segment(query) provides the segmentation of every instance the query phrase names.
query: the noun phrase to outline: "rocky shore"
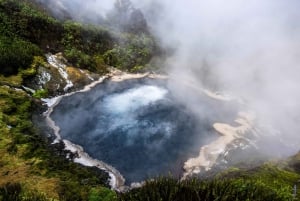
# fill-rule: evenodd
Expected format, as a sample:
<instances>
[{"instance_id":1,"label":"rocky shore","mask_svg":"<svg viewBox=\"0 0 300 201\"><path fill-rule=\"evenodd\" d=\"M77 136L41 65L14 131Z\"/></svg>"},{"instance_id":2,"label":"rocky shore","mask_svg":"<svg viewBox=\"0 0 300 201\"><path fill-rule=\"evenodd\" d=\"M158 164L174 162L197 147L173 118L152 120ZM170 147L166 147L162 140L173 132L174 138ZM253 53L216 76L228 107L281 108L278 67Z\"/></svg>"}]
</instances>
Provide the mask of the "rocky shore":
<instances>
[{"instance_id":1,"label":"rocky shore","mask_svg":"<svg viewBox=\"0 0 300 201\"><path fill-rule=\"evenodd\" d=\"M185 162L184 167L185 172L183 176L183 180L189 176L193 175L198 174L202 171L206 171L210 170L217 160L220 155L226 151L227 146L231 144L235 139L243 138L246 133L252 131L253 125L254 115L249 113L244 112L240 112L239 115L235 121L240 126L233 126L228 124L220 123L213 123L213 127L220 136L214 141L209 144L202 147L201 148L198 156L190 159Z\"/></svg>"},{"instance_id":2,"label":"rocky shore","mask_svg":"<svg viewBox=\"0 0 300 201\"><path fill-rule=\"evenodd\" d=\"M84 81L81 86L74 82L68 79L71 77L66 69L66 66L63 62L63 58L58 59L59 55L48 55L48 61L51 66L56 66L55 68L60 69L61 75L65 79L63 88L66 89L64 94L48 99L42 99L49 109L44 114L47 123L53 130L55 137L54 144L62 140L64 142L66 149L76 154L78 156L73 161L86 166L94 166L109 173L110 177L110 184L112 188L119 191L123 191L127 189L124 177L113 167L98 160L92 158L86 153L85 153L83 148L69 141L62 139L59 133L60 129L50 117L53 110L63 97L70 96L76 93L82 93L88 91L105 80L108 79L114 82L119 82L130 79L148 78L159 79L168 79L167 76L151 73L144 73L134 74L123 72L114 68L110 68L108 73L105 76L99 77L95 80L96 77L92 78L88 72L83 73L90 81L86 86ZM243 135L251 130L253 125L253 121L255 117L251 114L244 112L240 112L235 122L240 126L234 126L227 124L217 122L212 125L216 132L221 135L214 141L202 147L201 148L197 157L188 159L183 165L184 172L182 179L186 178L193 175L198 174L203 171L208 171L215 165L219 156L226 151L226 147L232 143L235 139L243 138ZM234 98L202 89L199 92L213 99L217 99L221 101L230 101ZM193 86L192 82L191 84L185 84L189 87ZM77 84L77 88L73 87Z\"/></svg>"},{"instance_id":3,"label":"rocky shore","mask_svg":"<svg viewBox=\"0 0 300 201\"><path fill-rule=\"evenodd\" d=\"M80 87L83 89L75 90L73 88L73 92L66 92L68 91L72 91L72 87L76 84L69 80L67 80L69 76L66 70L65 72L66 65L62 63L62 59L58 60L56 55L48 55L49 64L57 67L55 68L59 68L62 73L65 80L66 85L64 88L66 93L62 95L54 96L56 97L41 99L48 108L44 115L47 125L52 129L55 137L54 143L58 143L59 141L63 141L65 145L65 149L75 154L74 162L79 163L86 166L94 166L100 169L105 171L109 173L110 179L110 185L112 189L119 191L123 191L129 188L125 186L125 180L118 170L111 166L101 161L92 158L86 153L82 147L71 142L67 140L62 139L60 135L60 129L51 118L50 116L54 109L64 97L70 96L76 93L82 93L88 91L97 85L108 79L115 82L118 82L130 79L135 79L148 77L153 79L156 78L164 79L167 77L151 73L136 74L126 73L114 68L111 68L109 73L101 77L96 80L92 79L88 85L83 85ZM85 75L89 75L88 73ZM77 84L78 88L80 88Z\"/></svg>"}]
</instances>

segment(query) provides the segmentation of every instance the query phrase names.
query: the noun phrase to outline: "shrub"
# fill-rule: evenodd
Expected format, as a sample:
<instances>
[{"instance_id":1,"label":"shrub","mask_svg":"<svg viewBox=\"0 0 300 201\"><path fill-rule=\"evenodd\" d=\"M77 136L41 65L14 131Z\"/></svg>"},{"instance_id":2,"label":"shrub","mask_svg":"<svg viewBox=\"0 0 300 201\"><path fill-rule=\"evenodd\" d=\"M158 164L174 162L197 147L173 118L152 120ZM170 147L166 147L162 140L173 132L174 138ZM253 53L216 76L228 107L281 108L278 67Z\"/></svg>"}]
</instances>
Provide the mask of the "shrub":
<instances>
[{"instance_id":1,"label":"shrub","mask_svg":"<svg viewBox=\"0 0 300 201\"><path fill-rule=\"evenodd\" d=\"M1 187L0 188L0 201L4 201L9 200L15 201L22 200L20 199L21 189L21 185L18 183L7 183L7 184Z\"/></svg>"},{"instance_id":2,"label":"shrub","mask_svg":"<svg viewBox=\"0 0 300 201\"><path fill-rule=\"evenodd\" d=\"M91 189L89 194L88 201L115 201L117 200L117 196L116 193L108 189L103 187L98 187L100 188L93 188Z\"/></svg>"},{"instance_id":3,"label":"shrub","mask_svg":"<svg viewBox=\"0 0 300 201\"><path fill-rule=\"evenodd\" d=\"M69 62L70 62L77 67L85 68L91 70L95 70L96 66L96 64L93 58L90 56L79 50L75 48L70 48L72 49L66 49L64 53Z\"/></svg>"},{"instance_id":4,"label":"shrub","mask_svg":"<svg viewBox=\"0 0 300 201\"><path fill-rule=\"evenodd\" d=\"M139 35L137 36L128 34L130 35L124 35L122 39L120 44L116 46L112 49L107 51L103 56L106 64L117 67L124 70L128 70L134 72L143 71L143 66L147 64L150 60L154 53L155 49L155 44L154 39L149 36L145 34Z\"/></svg>"},{"instance_id":5,"label":"shrub","mask_svg":"<svg viewBox=\"0 0 300 201\"><path fill-rule=\"evenodd\" d=\"M37 98L41 99L39 98L44 98L48 96L48 90L46 89L39 89L41 90L37 90L33 95L33 97Z\"/></svg>"},{"instance_id":6,"label":"shrub","mask_svg":"<svg viewBox=\"0 0 300 201\"><path fill-rule=\"evenodd\" d=\"M0 36L0 73L6 76L16 74L18 73L20 69L25 69L29 67L32 62L35 55L40 55L41 53L40 49L35 45L29 42L22 40L18 38L11 38L4 36Z\"/></svg>"},{"instance_id":7,"label":"shrub","mask_svg":"<svg viewBox=\"0 0 300 201\"><path fill-rule=\"evenodd\" d=\"M8 183L1 187L0 188L0 201L45 201L49 200L45 197L46 196L35 191L27 191L23 189L21 184L19 183Z\"/></svg>"}]
</instances>

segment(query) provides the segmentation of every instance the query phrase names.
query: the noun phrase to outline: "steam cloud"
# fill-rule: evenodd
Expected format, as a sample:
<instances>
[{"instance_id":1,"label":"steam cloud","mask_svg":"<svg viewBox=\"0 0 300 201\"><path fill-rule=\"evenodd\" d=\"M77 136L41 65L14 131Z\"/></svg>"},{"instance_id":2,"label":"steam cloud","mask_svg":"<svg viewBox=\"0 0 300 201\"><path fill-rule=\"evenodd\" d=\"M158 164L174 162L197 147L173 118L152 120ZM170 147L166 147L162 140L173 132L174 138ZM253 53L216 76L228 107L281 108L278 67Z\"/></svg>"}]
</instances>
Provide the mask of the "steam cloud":
<instances>
[{"instance_id":1,"label":"steam cloud","mask_svg":"<svg viewBox=\"0 0 300 201\"><path fill-rule=\"evenodd\" d=\"M113 7L113 5L112 1L106 0L100 0L102 1L94 0L71 0L73 1L67 0L35 0L38 2L43 4L53 12L53 13L56 17L61 19L67 17L77 20L83 21L98 22L98 23L102 21L105 17L105 13L109 12Z\"/></svg>"},{"instance_id":2,"label":"steam cloud","mask_svg":"<svg viewBox=\"0 0 300 201\"><path fill-rule=\"evenodd\" d=\"M299 102L300 82L298 77L300 72L299 59L299 14L298 10L299 2L290 0L286 1L222 1L218 0L210 1L201 1L190 1L186 3L178 1L164 1L161 6L161 20L157 21L153 29L165 44L172 47L178 47L176 53L167 63L170 73L177 79L170 84L175 90L182 89L177 93L184 97L190 97L194 95L185 91L182 86L184 82L192 82L199 86L209 87L218 90L227 91L245 99L250 107L256 112L261 124L270 126L275 129L262 131L265 146L263 151L269 154L273 153L287 155L295 153L299 148L299 136L296 132L299 130L300 108ZM289 146L282 148L278 141L282 141ZM200 107L193 103L189 107ZM150 12L149 5L144 5Z\"/></svg>"},{"instance_id":3,"label":"steam cloud","mask_svg":"<svg viewBox=\"0 0 300 201\"><path fill-rule=\"evenodd\" d=\"M227 91L246 100L249 106L256 112L261 124L272 126L275 130L265 130L264 136L268 144L264 151L271 153L292 154L299 150L300 135L296 132L300 130L299 122L300 118L300 106L299 102L300 94L300 59L299 55L300 47L300 26L298 9L300 5L300 1L290 0L277 0L255 1L231 0L227 1L217 0L210 1L206 0L192 0L187 2L166 0L162 1L153 0L148 2L138 1L134 2L145 11L150 23L154 23L153 30L167 46L176 48L176 53L167 62L170 74L174 76L176 81L169 84L176 90L183 89L177 93L186 100L186 97L192 97L193 93L189 93L181 86L187 81L199 86L209 87L218 90ZM290 148L273 147L276 141L284 141ZM197 104L193 104L189 107L198 108ZM159 19L151 17L159 14ZM162 9L156 13L156 7Z\"/></svg>"},{"instance_id":4,"label":"steam cloud","mask_svg":"<svg viewBox=\"0 0 300 201\"><path fill-rule=\"evenodd\" d=\"M170 74L175 79L170 79L170 85L174 92L188 104L190 108L197 108L202 107L192 100L195 93L190 92L184 87L187 82L199 87L207 87L214 90L227 91L246 100L249 107L256 112L259 122L263 125L271 125L276 131L270 131L263 133L268 142L265 151L271 153L275 150L280 151L284 155L295 153L299 148L300 136L298 132L300 128L300 76L300 2L296 0L254 0L250 1L242 0L191 0L187 1L173 0L132 0L133 4L144 12L153 33L157 36L164 46L172 48L176 51L166 62L165 66ZM79 1L55 0L51 2L53 9L60 8L66 9L76 19L82 16L94 19L100 16L105 18L105 13L113 8L113 0L91 0ZM270 141L274 142L282 140L289 144L289 148L274 147Z\"/></svg>"}]
</instances>

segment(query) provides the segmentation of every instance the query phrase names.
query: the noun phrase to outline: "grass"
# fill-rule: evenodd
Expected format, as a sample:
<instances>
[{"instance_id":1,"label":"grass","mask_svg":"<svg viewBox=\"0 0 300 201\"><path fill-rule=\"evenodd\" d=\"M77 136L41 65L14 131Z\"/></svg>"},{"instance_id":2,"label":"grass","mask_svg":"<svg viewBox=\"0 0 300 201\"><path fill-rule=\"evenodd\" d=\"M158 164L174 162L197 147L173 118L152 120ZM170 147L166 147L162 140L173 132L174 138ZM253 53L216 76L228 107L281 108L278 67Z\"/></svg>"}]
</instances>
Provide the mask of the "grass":
<instances>
[{"instance_id":1,"label":"grass","mask_svg":"<svg viewBox=\"0 0 300 201\"><path fill-rule=\"evenodd\" d=\"M292 190L295 183L299 178L297 174L278 169L276 167L268 166L251 171L240 171L247 176L238 176L228 175L221 177L208 180L192 179L182 181L172 178L159 178L152 181L148 181L145 186L137 189L134 189L126 193L120 195L120 201L141 201L145 200L150 201L208 201L212 200L225 201L231 201L235 200L240 201L248 200L263 201L286 201L293 200Z\"/></svg>"},{"instance_id":2,"label":"grass","mask_svg":"<svg viewBox=\"0 0 300 201\"><path fill-rule=\"evenodd\" d=\"M24 190L24 189L20 183L9 183L1 187L0 188L0 201L51 201L49 200L53 201L56 199L47 199L45 195L37 192L36 191L32 191Z\"/></svg>"},{"instance_id":3,"label":"grass","mask_svg":"<svg viewBox=\"0 0 300 201\"><path fill-rule=\"evenodd\" d=\"M32 157L28 159L23 157L28 151L30 144L26 142L28 136L19 133L23 130L30 131L32 126L28 119L30 105L26 93L20 91L16 91L7 87L2 86L0 89L1 102L0 107L0 128L1 132L0 139L0 156L1 154L0 163L0 186L4 186L9 183L21 183L28 189L34 191L36 190L40 192L46 193L49 197L58 198L58 194L54 192L57 187L58 189L58 179L54 178L48 178L43 176L42 171L37 174L33 174L34 167L42 160L36 157ZM20 106L14 104L22 102Z\"/></svg>"},{"instance_id":4,"label":"grass","mask_svg":"<svg viewBox=\"0 0 300 201\"><path fill-rule=\"evenodd\" d=\"M154 38L147 34L121 33L114 33L99 26L85 25L71 21L61 22L53 18L26 1L12 0L0 0L0 133L0 201L21 200L41 201L50 200L73 201L77 200L130 201L182 201L213 200L217 201L252 200L261 201L292 200L292 187L299 179L299 174L278 168L273 164L266 164L260 167L249 170L234 169L221 173L214 178L209 180L192 179L184 181L169 177L147 181L145 186L122 193L117 193L108 189L108 174L96 168L86 167L71 162L66 156L73 154L64 150L64 146L62 143L51 145L49 139L43 137L43 131L39 131L32 123L31 116L35 109L40 107L33 99L47 96L48 91L42 89L35 92L32 97L20 89L26 79L30 80L36 76L37 68L45 65L45 60L41 55L49 51L62 51L74 66L67 68L72 80L78 82L82 79L80 71L74 67L86 68L99 73L105 73L107 65L115 66L121 69L134 72L143 71L145 66L150 60L157 50ZM300 172L300 159L299 155L289 161L295 171Z\"/></svg>"},{"instance_id":5,"label":"grass","mask_svg":"<svg viewBox=\"0 0 300 201\"><path fill-rule=\"evenodd\" d=\"M97 169L89 168L73 163L66 159L67 152L63 152L63 148L58 145L52 146L47 144L47 140L38 135L36 130L30 120L31 113L34 106L31 98L24 91L17 91L12 88L4 86L0 86L0 156L0 188L8 185L12 183L21 185L22 191L21 195L33 192L44 195L46 198L60 200L72 200L76 197L77 200L87 200L89 195L90 190L96 186L107 186L107 174Z\"/></svg>"}]
</instances>

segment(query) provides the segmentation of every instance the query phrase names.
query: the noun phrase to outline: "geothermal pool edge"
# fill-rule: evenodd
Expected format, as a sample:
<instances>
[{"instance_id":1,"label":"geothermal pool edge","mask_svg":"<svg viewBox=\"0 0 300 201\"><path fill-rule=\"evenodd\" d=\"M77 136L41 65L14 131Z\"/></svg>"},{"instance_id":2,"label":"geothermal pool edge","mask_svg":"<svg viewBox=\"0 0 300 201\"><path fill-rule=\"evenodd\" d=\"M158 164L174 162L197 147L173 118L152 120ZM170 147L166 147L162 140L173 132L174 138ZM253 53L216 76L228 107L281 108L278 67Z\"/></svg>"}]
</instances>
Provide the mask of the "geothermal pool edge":
<instances>
[{"instance_id":1,"label":"geothermal pool edge","mask_svg":"<svg viewBox=\"0 0 300 201\"><path fill-rule=\"evenodd\" d=\"M78 154L78 157L75 158L73 162L81 164L85 166L94 166L108 173L110 178L109 183L112 189L119 191L124 191L130 187L125 186L125 180L121 173L115 168L107 164L102 161L95 159L91 157L86 153L82 147L62 138L59 133L60 129L56 124L54 120L50 117L55 107L59 104L61 100L65 97L71 96L77 93L81 93L86 92L90 90L94 87L108 79L115 82L120 82L129 79L136 79L148 77L154 79L167 79L167 76L156 74L151 73L137 74L131 74L120 71L116 69L111 69L111 72L95 81L92 82L84 87L83 89L58 96L52 98L42 99L43 103L48 107L47 111L42 114L45 118L47 125L53 130L55 138L52 144L58 143L61 139L65 145L65 150L67 150ZM140 183L135 183L135 185L140 185Z\"/></svg>"},{"instance_id":2,"label":"geothermal pool edge","mask_svg":"<svg viewBox=\"0 0 300 201\"><path fill-rule=\"evenodd\" d=\"M69 141L70 140L62 139L60 134L60 129L55 122L50 116L55 108L64 97L72 96L77 93L87 92L99 84L104 82L105 80L109 80L113 82L121 82L125 80L132 79L148 78L157 79L168 79L168 77L159 75L146 73L144 74L130 74L119 71L113 71L113 72L86 86L81 90L69 93L50 99L42 99L48 105L48 110L44 113L48 126L52 128L56 137L53 143L55 143L61 140L63 141L66 147L65 149L75 153L76 152L78 153L78 157L74 159L74 162L87 166L94 166L109 173L111 188L118 191L123 191L131 187L129 187L125 185L125 180L122 174L114 167L100 160L93 158L87 153L84 150L84 148ZM215 158L226 151L226 146L230 144L235 139L242 137L243 133L240 135L236 135L237 132L244 128L245 132L251 128L249 116L239 115L240 118L236 120L242 126L238 127L233 127L227 124L214 123L213 127L220 136L212 142L204 145L201 148L199 154L196 158L189 158L184 164L184 170L182 178L183 179L187 178L192 175L199 172L198 170L203 167L207 170L214 165L217 161L208 161L209 156L206 152L209 150L214 150L216 146L222 144L223 150L214 155ZM201 92L211 99L218 99L222 101L229 101L228 99L209 91L202 89ZM141 186L143 182L134 182L130 184L132 187ZM225 128L233 128L230 136ZM245 120L244 123L241 119Z\"/></svg>"}]
</instances>

